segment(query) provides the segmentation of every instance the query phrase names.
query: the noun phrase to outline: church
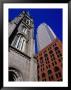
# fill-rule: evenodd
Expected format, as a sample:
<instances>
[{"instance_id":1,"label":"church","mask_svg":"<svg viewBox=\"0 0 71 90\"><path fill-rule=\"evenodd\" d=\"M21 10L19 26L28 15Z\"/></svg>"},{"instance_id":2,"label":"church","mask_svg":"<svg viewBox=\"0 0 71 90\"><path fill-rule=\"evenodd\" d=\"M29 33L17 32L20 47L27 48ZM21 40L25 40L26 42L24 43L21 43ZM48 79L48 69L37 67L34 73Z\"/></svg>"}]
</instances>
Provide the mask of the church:
<instances>
[{"instance_id":1,"label":"church","mask_svg":"<svg viewBox=\"0 0 71 90\"><path fill-rule=\"evenodd\" d=\"M9 81L37 81L37 64L36 60L34 56L34 41L33 37L34 23L32 17L28 14L30 13L26 12L23 11L19 16L14 18L15 19L10 22L9 22L8 26L9 26L8 34L9 32L8 36L9 40L9 51L8 55L10 56L8 56L9 62L9 67L8 65L9 70L8 68L9 72Z\"/></svg>"}]
</instances>

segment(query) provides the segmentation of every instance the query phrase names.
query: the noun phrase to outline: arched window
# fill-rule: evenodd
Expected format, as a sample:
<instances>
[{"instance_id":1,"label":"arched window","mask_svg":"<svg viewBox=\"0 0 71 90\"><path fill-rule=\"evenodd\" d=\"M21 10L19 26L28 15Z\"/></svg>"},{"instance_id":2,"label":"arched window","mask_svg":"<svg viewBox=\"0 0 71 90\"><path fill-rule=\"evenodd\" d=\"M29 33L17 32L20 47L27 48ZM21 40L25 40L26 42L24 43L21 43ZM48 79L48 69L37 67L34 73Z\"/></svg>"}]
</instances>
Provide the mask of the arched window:
<instances>
[{"instance_id":1,"label":"arched window","mask_svg":"<svg viewBox=\"0 0 71 90\"><path fill-rule=\"evenodd\" d=\"M23 78L21 72L15 68L11 67L9 67L9 81L23 81Z\"/></svg>"},{"instance_id":2,"label":"arched window","mask_svg":"<svg viewBox=\"0 0 71 90\"><path fill-rule=\"evenodd\" d=\"M55 47L55 51L59 49L58 47Z\"/></svg>"},{"instance_id":3,"label":"arched window","mask_svg":"<svg viewBox=\"0 0 71 90\"><path fill-rule=\"evenodd\" d=\"M52 74L52 71L50 70L48 70L48 75Z\"/></svg>"},{"instance_id":4,"label":"arched window","mask_svg":"<svg viewBox=\"0 0 71 90\"><path fill-rule=\"evenodd\" d=\"M26 43L26 39L21 35L16 35L13 42L12 41L12 46L18 49L19 50L24 52L25 50Z\"/></svg>"},{"instance_id":5,"label":"arched window","mask_svg":"<svg viewBox=\"0 0 71 90\"><path fill-rule=\"evenodd\" d=\"M15 47L19 38L19 37L20 36L16 35L12 43L12 47L13 45Z\"/></svg>"},{"instance_id":6,"label":"arched window","mask_svg":"<svg viewBox=\"0 0 71 90\"><path fill-rule=\"evenodd\" d=\"M55 72L59 71L59 69L60 68L56 67L54 69Z\"/></svg>"}]
</instances>

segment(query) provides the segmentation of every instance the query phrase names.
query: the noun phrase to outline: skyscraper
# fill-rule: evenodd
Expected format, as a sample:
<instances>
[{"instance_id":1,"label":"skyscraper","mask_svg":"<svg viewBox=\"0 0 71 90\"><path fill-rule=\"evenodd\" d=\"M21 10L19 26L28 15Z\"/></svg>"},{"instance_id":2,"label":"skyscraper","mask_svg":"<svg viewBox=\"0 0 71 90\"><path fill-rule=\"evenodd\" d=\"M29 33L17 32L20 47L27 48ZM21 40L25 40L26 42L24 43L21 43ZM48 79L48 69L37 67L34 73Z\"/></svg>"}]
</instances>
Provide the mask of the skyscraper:
<instances>
[{"instance_id":1,"label":"skyscraper","mask_svg":"<svg viewBox=\"0 0 71 90\"><path fill-rule=\"evenodd\" d=\"M9 39L9 81L36 81L37 79L37 66L36 59L34 57L34 41L33 36L34 24L33 20L29 14L30 13L26 12L23 11L20 15L16 17L10 22L9 23L9 31L8 29L9 33L9 37L8 35Z\"/></svg>"},{"instance_id":2,"label":"skyscraper","mask_svg":"<svg viewBox=\"0 0 71 90\"><path fill-rule=\"evenodd\" d=\"M37 73L38 81L62 81L62 43L61 42L56 36L52 30L47 24L43 23L38 27L37 34L37 41L38 45L37 43L38 48L37 61Z\"/></svg>"},{"instance_id":3,"label":"skyscraper","mask_svg":"<svg viewBox=\"0 0 71 90\"><path fill-rule=\"evenodd\" d=\"M46 23L43 23L39 25L37 29L37 38L38 50L39 52L41 50L52 42L56 37L56 36L52 30Z\"/></svg>"}]
</instances>

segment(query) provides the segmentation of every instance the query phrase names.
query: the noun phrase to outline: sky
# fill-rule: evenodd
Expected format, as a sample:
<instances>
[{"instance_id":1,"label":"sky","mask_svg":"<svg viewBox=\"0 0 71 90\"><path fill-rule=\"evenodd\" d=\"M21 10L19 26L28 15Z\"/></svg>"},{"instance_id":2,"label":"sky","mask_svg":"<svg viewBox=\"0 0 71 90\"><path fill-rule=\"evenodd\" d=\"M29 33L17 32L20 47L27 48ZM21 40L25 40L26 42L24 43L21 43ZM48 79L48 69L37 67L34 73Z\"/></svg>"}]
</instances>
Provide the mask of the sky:
<instances>
[{"instance_id":1,"label":"sky","mask_svg":"<svg viewBox=\"0 0 71 90\"><path fill-rule=\"evenodd\" d=\"M21 9L17 8L19 9L9 9L9 21L13 20L16 16L17 16L23 11L29 11L30 16L33 18L34 22L34 32L35 46L35 53L37 54L38 53L37 46L36 33L37 35L37 29L40 24L44 22L51 27L51 28L57 37L58 39L62 41L62 27L63 29L62 24L62 9L42 9L44 8L40 9L27 9L29 8L25 9Z\"/></svg>"}]
</instances>

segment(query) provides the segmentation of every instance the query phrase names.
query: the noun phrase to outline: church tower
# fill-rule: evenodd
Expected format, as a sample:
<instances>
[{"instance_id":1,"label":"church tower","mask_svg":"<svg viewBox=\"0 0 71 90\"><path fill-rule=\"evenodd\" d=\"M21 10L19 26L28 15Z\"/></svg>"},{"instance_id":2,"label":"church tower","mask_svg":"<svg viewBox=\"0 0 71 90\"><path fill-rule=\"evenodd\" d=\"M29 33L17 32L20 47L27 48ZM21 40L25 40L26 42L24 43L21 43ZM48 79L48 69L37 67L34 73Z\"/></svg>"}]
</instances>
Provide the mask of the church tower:
<instances>
[{"instance_id":1,"label":"church tower","mask_svg":"<svg viewBox=\"0 0 71 90\"><path fill-rule=\"evenodd\" d=\"M9 37L8 35L9 39L9 81L36 81L37 79L37 65L36 61L34 57L34 41L33 36L34 28L34 24L33 20L29 14L29 12L25 12L23 11L19 16L14 18L10 23L9 21Z\"/></svg>"}]
</instances>

